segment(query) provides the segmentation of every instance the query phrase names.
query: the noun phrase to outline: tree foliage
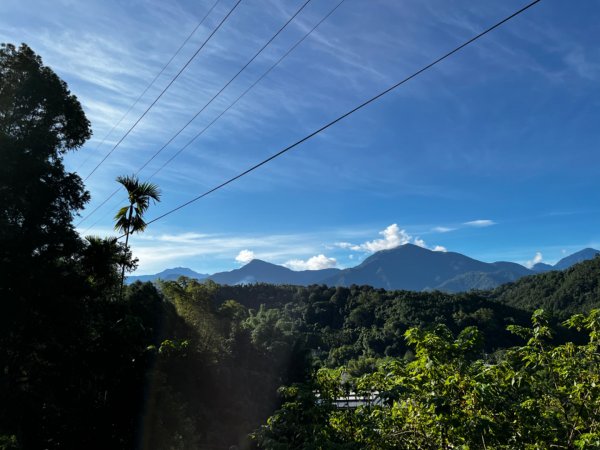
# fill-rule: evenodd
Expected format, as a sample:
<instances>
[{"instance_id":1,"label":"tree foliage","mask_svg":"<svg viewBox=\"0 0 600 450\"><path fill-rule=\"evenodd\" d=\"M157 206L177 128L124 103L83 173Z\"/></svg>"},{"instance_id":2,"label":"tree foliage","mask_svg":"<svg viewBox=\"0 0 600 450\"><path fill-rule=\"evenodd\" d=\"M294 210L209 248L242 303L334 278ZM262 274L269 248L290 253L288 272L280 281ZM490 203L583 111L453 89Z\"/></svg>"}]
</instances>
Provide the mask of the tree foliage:
<instances>
[{"instance_id":1,"label":"tree foliage","mask_svg":"<svg viewBox=\"0 0 600 450\"><path fill-rule=\"evenodd\" d=\"M123 186L127 192L129 204L120 208L115 217L115 230L124 233L127 237L132 233L143 232L147 226L143 216L149 207L151 201L160 202L160 191L157 185L147 182L140 182L136 176L119 176L116 181Z\"/></svg>"},{"instance_id":2,"label":"tree foliage","mask_svg":"<svg viewBox=\"0 0 600 450\"><path fill-rule=\"evenodd\" d=\"M588 315L575 315L565 323L569 327L585 329L590 339L586 344L576 345L571 342L555 346L549 343L552 333L544 313L540 310L534 313L532 328L511 326L511 331L527 339L524 345L508 348L497 362L477 358L482 336L473 326L466 328L455 337L444 325L428 331L413 327L405 333L406 340L415 349L415 358L411 361L396 360L382 362L376 371L356 377L350 377L344 368L319 370L312 382L284 389L284 404L255 435L261 448L272 449L342 448L349 449L543 449L552 448L575 449L600 448L600 353L600 310L594 310ZM343 408L343 401L349 391L366 401L356 408Z\"/></svg>"},{"instance_id":3,"label":"tree foliage","mask_svg":"<svg viewBox=\"0 0 600 450\"><path fill-rule=\"evenodd\" d=\"M51 69L43 65L41 58L25 45L18 48L4 43L0 48L0 262L0 272L17 285L25 281L29 273L21 270L20 264L28 264L35 260L53 267L58 258L68 258L77 250L79 242L71 223L74 214L83 207L89 197L78 175L66 172L61 157L68 151L78 149L91 135L90 125L77 99ZM40 273L30 274L37 278Z\"/></svg>"},{"instance_id":4,"label":"tree foliage","mask_svg":"<svg viewBox=\"0 0 600 450\"><path fill-rule=\"evenodd\" d=\"M533 311L538 308L543 308L549 313L564 320L576 313L587 312L597 307L600 299L600 255L595 258L575 265L563 271L552 271L537 275L523 278L514 283L501 286L489 294L491 297L501 302L524 310Z\"/></svg>"}]
</instances>

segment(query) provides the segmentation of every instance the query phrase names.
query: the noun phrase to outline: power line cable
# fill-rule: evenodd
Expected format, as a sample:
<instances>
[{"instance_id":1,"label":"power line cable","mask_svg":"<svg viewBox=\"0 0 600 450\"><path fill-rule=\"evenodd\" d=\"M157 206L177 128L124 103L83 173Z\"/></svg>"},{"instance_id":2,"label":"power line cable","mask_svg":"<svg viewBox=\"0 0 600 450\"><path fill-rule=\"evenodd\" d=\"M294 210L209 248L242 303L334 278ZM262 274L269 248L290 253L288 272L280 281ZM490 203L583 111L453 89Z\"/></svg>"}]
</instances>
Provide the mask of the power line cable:
<instances>
[{"instance_id":1,"label":"power line cable","mask_svg":"<svg viewBox=\"0 0 600 450\"><path fill-rule=\"evenodd\" d=\"M277 31L250 59L202 108L182 127L135 172L136 176L177 137L229 86L281 33L302 11L312 0L306 0L304 4L280 27ZM79 226L118 193L119 189L117 188L101 203L76 225ZM286 56L292 51L290 50L266 72L233 103L236 102L255 85ZM149 179L157 174L169 162L175 157L173 157L153 174ZM194 140L208 128L207 126L191 140ZM186 147L190 145L191 141L176 153L179 154ZM213 123L228 110L224 110L209 126ZM325 17L327 17L345 0L343 0ZM309 31L302 40L308 37ZM301 41L299 41L292 49L296 47ZM231 108L232 104L227 109Z\"/></svg>"},{"instance_id":2,"label":"power line cable","mask_svg":"<svg viewBox=\"0 0 600 450\"><path fill-rule=\"evenodd\" d=\"M91 175L95 173L96 171L116 149L139 123L160 99L170 87L179 77L205 46L208 42L221 27L239 5L242 0L238 0L218 25L210 34L196 51L162 91L158 96L120 139L104 157L84 179L84 181L87 181Z\"/></svg>"},{"instance_id":3,"label":"power line cable","mask_svg":"<svg viewBox=\"0 0 600 450\"><path fill-rule=\"evenodd\" d=\"M287 20L285 24L281 26L278 30L250 59L204 106L172 137L139 168L136 174L140 172L177 137L223 92L266 48L293 20L310 2L312 0L306 0L304 4Z\"/></svg>"},{"instance_id":4,"label":"power line cable","mask_svg":"<svg viewBox=\"0 0 600 450\"><path fill-rule=\"evenodd\" d=\"M535 0L508 16L462 44L400 81L367 100L304 137L237 175L201 194L187 201L147 222L147 226L164 218L220 189L264 165L289 151L346 118L357 111L374 102L383 96L451 56L464 48L530 8L542 0Z\"/></svg>"},{"instance_id":5,"label":"power line cable","mask_svg":"<svg viewBox=\"0 0 600 450\"><path fill-rule=\"evenodd\" d=\"M114 131L122 122L139 102L148 91L151 88L166 69L179 54L192 37L197 31L220 1L221 0L216 0L212 6L191 32L188 35L168 61L160 70L146 87L139 95L134 102L121 117L118 121L110 130L96 147L94 151L97 151ZM77 173L85 166L92 156L91 153L76 170Z\"/></svg>"},{"instance_id":6,"label":"power line cable","mask_svg":"<svg viewBox=\"0 0 600 450\"><path fill-rule=\"evenodd\" d=\"M296 48L306 39L310 36L315 29L340 7L345 0L342 0L332 9L318 22L298 41L289 49L266 71L225 109L215 118L167 160L151 175L146 179L149 180L155 176L167 165L196 140L236 104L277 66Z\"/></svg>"}]
</instances>

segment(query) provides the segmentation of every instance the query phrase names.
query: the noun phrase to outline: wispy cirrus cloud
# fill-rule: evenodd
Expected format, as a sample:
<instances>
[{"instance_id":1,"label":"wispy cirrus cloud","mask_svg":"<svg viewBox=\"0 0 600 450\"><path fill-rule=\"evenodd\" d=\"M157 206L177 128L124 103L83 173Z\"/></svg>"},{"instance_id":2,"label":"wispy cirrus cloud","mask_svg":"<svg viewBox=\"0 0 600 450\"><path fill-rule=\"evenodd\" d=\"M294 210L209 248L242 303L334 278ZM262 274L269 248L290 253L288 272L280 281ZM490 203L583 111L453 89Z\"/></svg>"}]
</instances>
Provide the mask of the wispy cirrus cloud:
<instances>
[{"instance_id":1,"label":"wispy cirrus cloud","mask_svg":"<svg viewBox=\"0 0 600 450\"><path fill-rule=\"evenodd\" d=\"M456 228L452 227L441 226L437 226L433 228L432 231L438 233L447 233L456 230Z\"/></svg>"},{"instance_id":2,"label":"wispy cirrus cloud","mask_svg":"<svg viewBox=\"0 0 600 450\"><path fill-rule=\"evenodd\" d=\"M264 259L279 264L300 255L317 254L322 248L318 236L307 233L270 235L248 234L218 234L191 232L185 232L177 234L148 234L134 235L129 239L134 256L139 258L139 273L152 273L162 270L170 265L188 265L192 268L210 272L221 270L231 270L232 260L239 264L244 264L256 258ZM111 234L109 230L104 230Z\"/></svg>"},{"instance_id":3,"label":"wispy cirrus cloud","mask_svg":"<svg viewBox=\"0 0 600 450\"><path fill-rule=\"evenodd\" d=\"M476 220L468 221L463 223L463 225L470 227L474 227L478 228L487 227L491 226L496 225L496 222L492 220L488 219L478 219Z\"/></svg>"}]
</instances>

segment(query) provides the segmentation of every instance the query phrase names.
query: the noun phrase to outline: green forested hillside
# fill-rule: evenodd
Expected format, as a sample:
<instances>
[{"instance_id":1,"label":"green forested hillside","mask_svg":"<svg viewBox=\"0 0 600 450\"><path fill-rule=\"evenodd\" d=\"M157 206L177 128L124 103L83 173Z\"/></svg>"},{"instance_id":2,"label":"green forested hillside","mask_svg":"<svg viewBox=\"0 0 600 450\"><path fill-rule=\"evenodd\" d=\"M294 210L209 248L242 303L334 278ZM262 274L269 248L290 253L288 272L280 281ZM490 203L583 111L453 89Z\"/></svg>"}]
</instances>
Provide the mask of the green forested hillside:
<instances>
[{"instance_id":1,"label":"green forested hillside","mask_svg":"<svg viewBox=\"0 0 600 450\"><path fill-rule=\"evenodd\" d=\"M565 319L575 313L586 312L600 305L600 256L595 258L575 265L563 271L552 271L537 275L523 278L515 282L501 286L492 292L490 297L507 305L530 311L541 307L561 319Z\"/></svg>"},{"instance_id":2,"label":"green forested hillside","mask_svg":"<svg viewBox=\"0 0 600 450\"><path fill-rule=\"evenodd\" d=\"M199 411L211 411L211 417L219 423L228 423L227 432L223 429L220 435L223 443L244 436L244 429L236 420L246 419L248 423L261 424L277 401L273 391L279 384L293 379L300 380L292 391L282 390L288 400L307 388L311 393L319 377L340 366L357 382L363 378L371 379L388 366L405 367L419 355L421 340L445 330L441 336L465 336L466 330L478 329L477 338L470 343L468 362L475 364L468 372L475 378L482 364L495 364L506 370L507 354L514 352L525 343L531 312L504 304L487 292L453 295L436 292L418 293L403 291L387 291L366 286L346 288L276 286L265 284L241 286L220 286L210 282L204 284L185 279L174 282L163 283L161 289L167 300L177 305L177 312L200 334L199 341L208 347L200 353L188 353L185 360L178 363L176 372L193 373L183 380L178 375L166 385L185 391L177 397L185 399L191 423L196 423L196 436L203 436L203 428L216 426ZM217 388L209 388L213 401L209 403L189 386L198 386L198 369L192 369L210 348L217 349L213 357L220 373L228 373L225 391L235 392L234 398L241 403L234 408L235 414L228 413L222 402L228 397ZM553 331L553 339L545 337L550 349L573 338L580 342L585 342L584 336L578 337L576 330L559 327ZM586 288L575 283L568 288L555 284L558 279L543 277L547 290L581 290ZM267 428L257 435L265 448L287 448L288 443L273 447L269 442L272 430ZM461 365L454 351L445 355L448 370ZM589 277L598 272L598 266L592 261L586 263ZM174 366L168 365L162 368L168 375ZM250 379L255 395L249 392L247 383ZM497 394L515 396L509 389ZM305 425L328 427L327 422ZM355 441L349 448L364 448ZM254 378L244 375L245 371L258 375ZM473 431L461 428L460 434ZM558 352L568 352L569 345ZM406 340L408 335L421 337ZM380 448L381 441L371 448ZM295 430L301 434L308 429ZM522 400L529 394L523 393Z\"/></svg>"},{"instance_id":3,"label":"green forested hillside","mask_svg":"<svg viewBox=\"0 0 600 450\"><path fill-rule=\"evenodd\" d=\"M281 389L284 404L254 435L261 448L270 449L455 449L600 449L600 425L597 420L600 409L600 356L599 352L600 310L595 310L589 316L577 315L568 322L567 326L588 332L588 343L556 345L551 343L552 330L541 310L533 314L531 327L511 326L511 331L525 339L524 344L507 349L493 361L480 355L481 335L475 327L467 327L455 336L443 325L429 331L414 328L405 333L405 340L416 350L413 358L379 362L377 368L361 376L354 376L345 368L318 370L308 383L297 384Z\"/></svg>"}]
</instances>

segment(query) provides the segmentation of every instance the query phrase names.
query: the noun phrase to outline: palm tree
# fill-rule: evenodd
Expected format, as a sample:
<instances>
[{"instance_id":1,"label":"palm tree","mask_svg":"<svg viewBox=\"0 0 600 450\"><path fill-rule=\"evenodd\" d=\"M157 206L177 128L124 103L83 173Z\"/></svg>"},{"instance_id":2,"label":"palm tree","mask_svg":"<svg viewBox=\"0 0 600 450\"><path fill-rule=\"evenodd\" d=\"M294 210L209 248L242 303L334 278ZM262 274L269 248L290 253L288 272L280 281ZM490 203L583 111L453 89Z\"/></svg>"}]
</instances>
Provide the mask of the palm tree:
<instances>
[{"instance_id":1,"label":"palm tree","mask_svg":"<svg viewBox=\"0 0 600 450\"><path fill-rule=\"evenodd\" d=\"M128 240L130 234L144 231L147 225L143 217L150 204L150 200L160 201L160 191L157 185L147 182L140 182L136 175L130 176L121 176L117 177L116 181L124 186L128 194L129 204L120 208L115 217L115 230L124 233L125 239L125 248L128 249ZM124 281L125 271L126 265L122 264L121 285L119 295L121 298Z\"/></svg>"}]
</instances>

